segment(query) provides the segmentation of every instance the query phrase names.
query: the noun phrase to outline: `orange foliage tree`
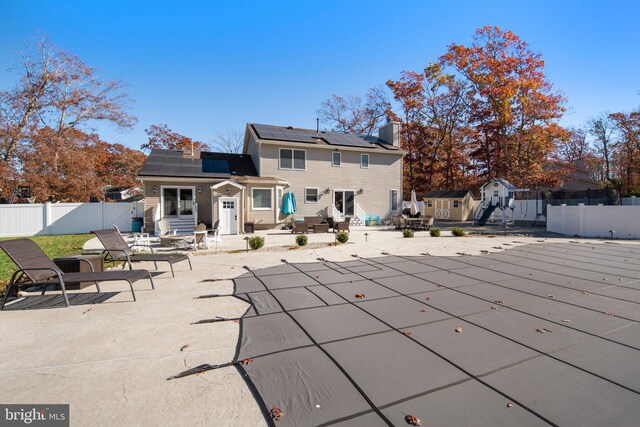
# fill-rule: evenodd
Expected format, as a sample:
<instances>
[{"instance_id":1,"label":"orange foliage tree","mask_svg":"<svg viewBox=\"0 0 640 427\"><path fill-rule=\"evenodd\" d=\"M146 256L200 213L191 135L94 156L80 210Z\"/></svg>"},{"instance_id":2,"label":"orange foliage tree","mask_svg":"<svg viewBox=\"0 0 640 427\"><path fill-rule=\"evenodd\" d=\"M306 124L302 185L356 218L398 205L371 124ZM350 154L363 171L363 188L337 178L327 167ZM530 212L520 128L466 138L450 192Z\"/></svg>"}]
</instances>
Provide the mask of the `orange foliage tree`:
<instances>
[{"instance_id":1,"label":"orange foliage tree","mask_svg":"<svg viewBox=\"0 0 640 427\"><path fill-rule=\"evenodd\" d=\"M173 131L165 124L158 125L154 124L144 131L148 134L148 142L141 145L141 148L146 151L150 151L152 149L167 149L189 151L207 151L210 149L208 144L193 139Z\"/></svg>"},{"instance_id":2,"label":"orange foliage tree","mask_svg":"<svg viewBox=\"0 0 640 427\"><path fill-rule=\"evenodd\" d=\"M19 82L12 89L0 90L0 198L11 199L11 193L17 185L30 185L38 201L54 200L75 201L87 201L92 195L101 198L104 186L111 183L112 175L100 175L93 167L99 163L98 147L108 145L95 134L85 132L99 122L111 124L122 129L130 129L136 124L136 118L127 113L128 96L123 83L113 80L102 80L95 69L87 65L79 58L55 46L44 38L21 55L23 66ZM136 164L141 154L121 150L123 154L132 158L119 160ZM113 163L104 168L108 170L116 170ZM132 173L127 180L131 183L136 175Z\"/></svg>"},{"instance_id":3,"label":"orange foliage tree","mask_svg":"<svg viewBox=\"0 0 640 427\"><path fill-rule=\"evenodd\" d=\"M526 43L511 31L504 31L494 26L486 26L476 30L473 43L469 46L452 44L440 59L441 63L452 68L472 88L472 101L470 105L471 122L477 136L471 140L472 148L470 155L477 162L478 172L485 178L500 177L510 180L516 185L525 187L542 186L553 186L558 184L560 173L554 173L550 165L554 159L556 143L560 138L566 138L566 131L557 124L564 111L565 99L546 78L541 54L533 52Z\"/></svg>"}]
</instances>

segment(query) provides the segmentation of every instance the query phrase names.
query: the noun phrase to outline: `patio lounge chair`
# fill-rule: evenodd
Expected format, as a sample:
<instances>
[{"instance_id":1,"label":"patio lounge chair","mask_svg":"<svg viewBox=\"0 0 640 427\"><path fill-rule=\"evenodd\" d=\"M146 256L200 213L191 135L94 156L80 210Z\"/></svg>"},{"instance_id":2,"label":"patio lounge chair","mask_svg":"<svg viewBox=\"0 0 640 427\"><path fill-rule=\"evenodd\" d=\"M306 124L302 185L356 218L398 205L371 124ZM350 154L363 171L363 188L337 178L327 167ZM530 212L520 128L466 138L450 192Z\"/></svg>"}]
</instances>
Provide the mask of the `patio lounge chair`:
<instances>
[{"instance_id":1,"label":"patio lounge chair","mask_svg":"<svg viewBox=\"0 0 640 427\"><path fill-rule=\"evenodd\" d=\"M66 306L70 306L65 283L86 282L95 282L97 291L100 292L99 282L112 281L125 281L129 282L134 302L136 298L133 283L144 278L148 278L153 289L155 289L151 275L148 270L138 270L122 271L118 270L71 273L63 273L53 261L49 259L39 246L30 239L19 239L0 241L0 247L19 268L13 274L11 278L1 305L0 310L4 309L6 302L14 286L16 293L20 286L26 286L43 285L42 295L44 295L48 285L60 285Z\"/></svg>"},{"instance_id":2,"label":"patio lounge chair","mask_svg":"<svg viewBox=\"0 0 640 427\"><path fill-rule=\"evenodd\" d=\"M152 254L134 254L130 246L125 241L120 234L113 230L96 230L91 232L100 240L111 261L124 261L123 269L127 263L132 270L132 262L142 262L149 261L153 262L157 271L157 262L165 262L169 263L173 278L175 277L173 264L184 260L188 261L190 269L192 270L191 262L187 255L154 254L152 247L147 247Z\"/></svg>"}]
</instances>

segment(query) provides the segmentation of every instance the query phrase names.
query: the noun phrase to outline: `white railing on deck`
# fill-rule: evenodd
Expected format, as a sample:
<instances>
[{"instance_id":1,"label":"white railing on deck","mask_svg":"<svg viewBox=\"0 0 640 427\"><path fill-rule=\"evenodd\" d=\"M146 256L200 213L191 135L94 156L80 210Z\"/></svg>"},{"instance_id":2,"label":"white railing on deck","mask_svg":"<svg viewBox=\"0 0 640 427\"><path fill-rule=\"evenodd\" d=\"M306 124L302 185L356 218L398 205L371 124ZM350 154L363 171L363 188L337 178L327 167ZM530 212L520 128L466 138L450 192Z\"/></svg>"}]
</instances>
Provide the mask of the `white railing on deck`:
<instances>
[{"instance_id":1,"label":"white railing on deck","mask_svg":"<svg viewBox=\"0 0 640 427\"><path fill-rule=\"evenodd\" d=\"M198 204L197 202L193 202L193 206L194 222L194 227L197 227L198 223Z\"/></svg>"},{"instance_id":2,"label":"white railing on deck","mask_svg":"<svg viewBox=\"0 0 640 427\"><path fill-rule=\"evenodd\" d=\"M332 205L332 216L334 219L334 221L342 221L342 218L340 213L335 206L336 205Z\"/></svg>"},{"instance_id":3,"label":"white railing on deck","mask_svg":"<svg viewBox=\"0 0 640 427\"><path fill-rule=\"evenodd\" d=\"M362 224L365 224L366 216L365 212L356 202L356 217L360 220Z\"/></svg>"}]
</instances>

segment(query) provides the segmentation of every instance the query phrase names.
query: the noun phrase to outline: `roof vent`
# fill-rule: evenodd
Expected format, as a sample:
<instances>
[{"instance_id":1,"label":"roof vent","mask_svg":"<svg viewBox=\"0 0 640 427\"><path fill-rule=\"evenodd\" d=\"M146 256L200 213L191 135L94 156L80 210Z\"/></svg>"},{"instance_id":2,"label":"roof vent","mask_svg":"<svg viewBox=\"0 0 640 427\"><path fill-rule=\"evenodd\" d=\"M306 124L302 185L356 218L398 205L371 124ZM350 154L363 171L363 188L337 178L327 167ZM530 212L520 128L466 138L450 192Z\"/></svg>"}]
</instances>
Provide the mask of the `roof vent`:
<instances>
[{"instance_id":1,"label":"roof vent","mask_svg":"<svg viewBox=\"0 0 640 427\"><path fill-rule=\"evenodd\" d=\"M293 126L287 126L287 129L293 130L296 128Z\"/></svg>"}]
</instances>

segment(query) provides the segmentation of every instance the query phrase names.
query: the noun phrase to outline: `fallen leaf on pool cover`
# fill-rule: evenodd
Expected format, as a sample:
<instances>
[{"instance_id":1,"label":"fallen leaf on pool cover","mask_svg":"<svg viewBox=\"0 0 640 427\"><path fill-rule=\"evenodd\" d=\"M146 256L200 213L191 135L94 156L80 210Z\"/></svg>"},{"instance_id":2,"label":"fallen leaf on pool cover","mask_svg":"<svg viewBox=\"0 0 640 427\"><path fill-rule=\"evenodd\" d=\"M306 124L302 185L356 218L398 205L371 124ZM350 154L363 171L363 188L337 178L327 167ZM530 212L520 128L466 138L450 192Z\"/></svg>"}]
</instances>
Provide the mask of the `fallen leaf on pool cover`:
<instances>
[{"instance_id":1,"label":"fallen leaf on pool cover","mask_svg":"<svg viewBox=\"0 0 640 427\"><path fill-rule=\"evenodd\" d=\"M245 359L243 359L243 360L239 362L244 365L249 365L253 363L253 359L249 358Z\"/></svg>"},{"instance_id":2,"label":"fallen leaf on pool cover","mask_svg":"<svg viewBox=\"0 0 640 427\"><path fill-rule=\"evenodd\" d=\"M503 304L506 303L502 300L495 300L494 302L498 304Z\"/></svg>"},{"instance_id":3,"label":"fallen leaf on pool cover","mask_svg":"<svg viewBox=\"0 0 640 427\"><path fill-rule=\"evenodd\" d=\"M359 299L363 299L367 296L365 294L359 293L360 294L355 294L355 297Z\"/></svg>"},{"instance_id":4,"label":"fallen leaf on pool cover","mask_svg":"<svg viewBox=\"0 0 640 427\"><path fill-rule=\"evenodd\" d=\"M426 297L426 300L429 301L431 300L431 297L427 296L429 297Z\"/></svg>"},{"instance_id":5,"label":"fallen leaf on pool cover","mask_svg":"<svg viewBox=\"0 0 640 427\"><path fill-rule=\"evenodd\" d=\"M511 402L508 402L507 405L508 408L510 408L514 406Z\"/></svg>"},{"instance_id":6,"label":"fallen leaf on pool cover","mask_svg":"<svg viewBox=\"0 0 640 427\"><path fill-rule=\"evenodd\" d=\"M421 426L421 420L415 416L413 415L406 415L405 418L406 423L413 426Z\"/></svg>"},{"instance_id":7,"label":"fallen leaf on pool cover","mask_svg":"<svg viewBox=\"0 0 640 427\"><path fill-rule=\"evenodd\" d=\"M406 335L410 335L413 333L410 331L404 331L403 333Z\"/></svg>"},{"instance_id":8,"label":"fallen leaf on pool cover","mask_svg":"<svg viewBox=\"0 0 640 427\"><path fill-rule=\"evenodd\" d=\"M188 349L191 346L188 344L186 344L184 345L180 348L181 353L182 352Z\"/></svg>"},{"instance_id":9,"label":"fallen leaf on pool cover","mask_svg":"<svg viewBox=\"0 0 640 427\"><path fill-rule=\"evenodd\" d=\"M426 309L422 309L421 312L423 312L423 313L428 311Z\"/></svg>"},{"instance_id":10,"label":"fallen leaf on pool cover","mask_svg":"<svg viewBox=\"0 0 640 427\"><path fill-rule=\"evenodd\" d=\"M589 295L589 292L584 291L580 293L584 294L582 295Z\"/></svg>"},{"instance_id":11,"label":"fallen leaf on pool cover","mask_svg":"<svg viewBox=\"0 0 640 427\"><path fill-rule=\"evenodd\" d=\"M614 314L610 312L604 313L608 316L614 316Z\"/></svg>"},{"instance_id":12,"label":"fallen leaf on pool cover","mask_svg":"<svg viewBox=\"0 0 640 427\"><path fill-rule=\"evenodd\" d=\"M571 320L567 319L563 319L562 322L569 323L571 323Z\"/></svg>"},{"instance_id":13,"label":"fallen leaf on pool cover","mask_svg":"<svg viewBox=\"0 0 640 427\"><path fill-rule=\"evenodd\" d=\"M269 413L271 418L277 421L278 420L284 415L280 408L274 406L270 411Z\"/></svg>"},{"instance_id":14,"label":"fallen leaf on pool cover","mask_svg":"<svg viewBox=\"0 0 640 427\"><path fill-rule=\"evenodd\" d=\"M547 297L551 298L555 298L555 296L551 294L548 294Z\"/></svg>"},{"instance_id":15,"label":"fallen leaf on pool cover","mask_svg":"<svg viewBox=\"0 0 640 427\"><path fill-rule=\"evenodd\" d=\"M455 330L456 333L460 333L464 330L460 327L457 327Z\"/></svg>"}]
</instances>

